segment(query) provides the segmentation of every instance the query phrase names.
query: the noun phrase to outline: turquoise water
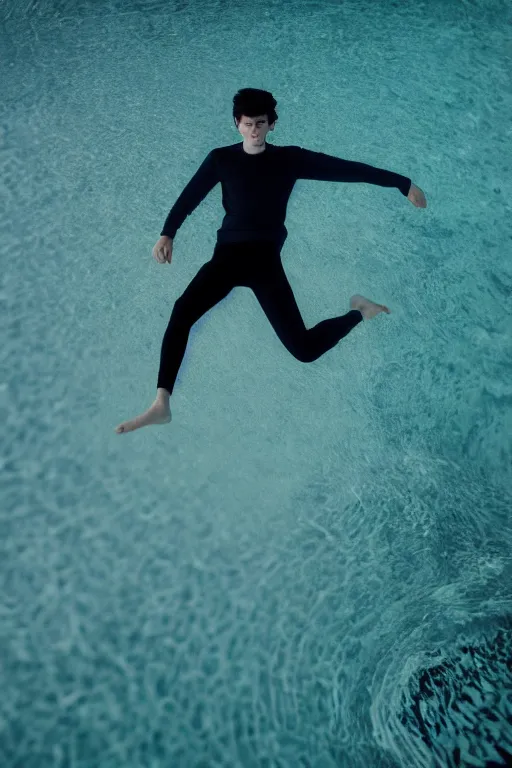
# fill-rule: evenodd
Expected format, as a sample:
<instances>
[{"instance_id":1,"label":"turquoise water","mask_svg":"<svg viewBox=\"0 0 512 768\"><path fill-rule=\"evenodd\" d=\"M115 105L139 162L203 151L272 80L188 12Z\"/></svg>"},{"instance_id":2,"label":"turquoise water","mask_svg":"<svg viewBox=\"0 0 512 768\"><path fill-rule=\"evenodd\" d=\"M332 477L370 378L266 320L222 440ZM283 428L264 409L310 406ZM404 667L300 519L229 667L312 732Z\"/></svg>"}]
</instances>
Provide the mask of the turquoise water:
<instances>
[{"instance_id":1,"label":"turquoise water","mask_svg":"<svg viewBox=\"0 0 512 768\"><path fill-rule=\"evenodd\" d=\"M280 767L342 768L500 765L511 751L512 551L511 221L512 13L506 2L203 2L25 2L2 4L0 33L0 242L4 339L0 352L2 429L0 529L0 763L3 768ZM223 213L219 185L177 232L172 265L157 265L151 253L170 207L211 148L241 141L230 116L233 94L247 86L272 90L280 117L270 143L294 144L405 174L425 192L429 207L417 210L399 191L367 185L298 181L289 204L283 262L307 327L344 311L356 291L388 305L393 311L359 327L314 364L300 364L282 347L251 292L239 288L195 325L173 396L171 424L118 436L113 428L147 408L154 399L161 341L174 302L212 252Z\"/></svg>"}]
</instances>

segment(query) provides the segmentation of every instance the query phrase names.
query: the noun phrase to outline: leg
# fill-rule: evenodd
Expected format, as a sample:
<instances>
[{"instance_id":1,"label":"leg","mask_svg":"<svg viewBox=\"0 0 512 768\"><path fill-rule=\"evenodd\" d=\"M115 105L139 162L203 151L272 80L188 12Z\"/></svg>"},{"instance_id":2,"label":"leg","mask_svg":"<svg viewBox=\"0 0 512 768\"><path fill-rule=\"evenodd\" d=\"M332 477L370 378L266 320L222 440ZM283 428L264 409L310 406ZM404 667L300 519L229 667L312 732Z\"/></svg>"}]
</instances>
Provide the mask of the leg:
<instances>
[{"instance_id":1,"label":"leg","mask_svg":"<svg viewBox=\"0 0 512 768\"><path fill-rule=\"evenodd\" d=\"M214 258L201 267L180 298L175 303L162 343L157 388L163 388L171 395L173 391L175 381L183 359L191 328L205 313L227 296L235 285L235 277L226 259L222 261Z\"/></svg>"},{"instance_id":2,"label":"leg","mask_svg":"<svg viewBox=\"0 0 512 768\"><path fill-rule=\"evenodd\" d=\"M250 286L278 337L291 354L301 362L313 362L333 347L359 323L363 320L363 314L357 309L352 309L345 315L321 321L314 328L306 329L295 299L292 289L285 274L280 255L277 253L266 261L265 270L260 271Z\"/></svg>"},{"instance_id":3,"label":"leg","mask_svg":"<svg viewBox=\"0 0 512 768\"><path fill-rule=\"evenodd\" d=\"M167 423L171 420L169 397L172 393L176 377L184 355L190 330L193 324L216 304L227 296L236 283L236 275L228 260L216 258L215 252L213 258L200 269L181 296L175 303L162 344L157 387L157 396L152 406L139 416L120 424L115 430L118 434L132 431L146 425Z\"/></svg>"}]
</instances>

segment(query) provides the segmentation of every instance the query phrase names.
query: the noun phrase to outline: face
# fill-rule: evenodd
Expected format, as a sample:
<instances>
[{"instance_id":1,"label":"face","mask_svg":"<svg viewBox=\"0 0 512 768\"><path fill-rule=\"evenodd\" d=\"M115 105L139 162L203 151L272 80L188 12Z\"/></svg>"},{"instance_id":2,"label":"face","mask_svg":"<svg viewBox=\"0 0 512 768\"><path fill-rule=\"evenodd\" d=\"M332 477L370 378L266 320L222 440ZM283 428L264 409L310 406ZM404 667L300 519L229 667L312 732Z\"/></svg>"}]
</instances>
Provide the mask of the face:
<instances>
[{"instance_id":1,"label":"face","mask_svg":"<svg viewBox=\"0 0 512 768\"><path fill-rule=\"evenodd\" d=\"M241 120L236 122L238 129L244 139L244 144L248 147L256 147L264 145L266 136L269 131L274 129L275 123L269 126L267 114L254 117L247 117L243 114Z\"/></svg>"}]
</instances>

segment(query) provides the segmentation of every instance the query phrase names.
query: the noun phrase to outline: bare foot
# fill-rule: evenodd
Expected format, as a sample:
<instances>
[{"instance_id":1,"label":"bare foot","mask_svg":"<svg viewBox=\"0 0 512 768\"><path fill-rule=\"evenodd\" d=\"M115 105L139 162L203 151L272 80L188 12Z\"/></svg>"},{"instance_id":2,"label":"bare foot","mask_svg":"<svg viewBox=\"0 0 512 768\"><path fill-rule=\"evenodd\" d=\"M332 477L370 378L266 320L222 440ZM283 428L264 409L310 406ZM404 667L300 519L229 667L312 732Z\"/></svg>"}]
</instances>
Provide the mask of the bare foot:
<instances>
[{"instance_id":1,"label":"bare foot","mask_svg":"<svg viewBox=\"0 0 512 768\"><path fill-rule=\"evenodd\" d=\"M350 308L359 310L362 314L364 319L368 320L371 319L381 312L390 313L389 308L384 305L377 304L366 298L357 294L351 297L350 302Z\"/></svg>"},{"instance_id":2,"label":"bare foot","mask_svg":"<svg viewBox=\"0 0 512 768\"><path fill-rule=\"evenodd\" d=\"M158 397L147 411L133 419L120 424L114 431L119 434L132 431L144 426L156 424L161 424L170 422L172 418L168 399L163 399Z\"/></svg>"}]
</instances>

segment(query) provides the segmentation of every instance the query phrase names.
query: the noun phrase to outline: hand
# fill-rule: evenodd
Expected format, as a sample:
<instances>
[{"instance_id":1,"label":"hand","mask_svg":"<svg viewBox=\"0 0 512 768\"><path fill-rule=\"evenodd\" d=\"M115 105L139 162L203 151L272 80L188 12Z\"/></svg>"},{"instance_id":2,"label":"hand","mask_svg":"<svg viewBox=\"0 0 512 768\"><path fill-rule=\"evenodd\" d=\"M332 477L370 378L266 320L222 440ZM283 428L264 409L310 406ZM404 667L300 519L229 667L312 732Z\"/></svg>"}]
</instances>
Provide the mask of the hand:
<instances>
[{"instance_id":1,"label":"hand","mask_svg":"<svg viewBox=\"0 0 512 768\"><path fill-rule=\"evenodd\" d=\"M173 239L167 236L161 236L155 245L153 249L153 256L158 263L164 263L166 262L171 263L172 257L173 243Z\"/></svg>"},{"instance_id":2,"label":"hand","mask_svg":"<svg viewBox=\"0 0 512 768\"><path fill-rule=\"evenodd\" d=\"M407 199L413 203L416 207L425 208L427 207L426 199L422 190L411 182L411 186L408 194Z\"/></svg>"}]
</instances>

